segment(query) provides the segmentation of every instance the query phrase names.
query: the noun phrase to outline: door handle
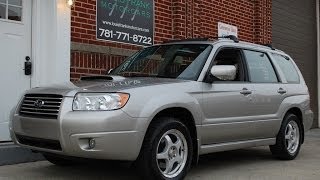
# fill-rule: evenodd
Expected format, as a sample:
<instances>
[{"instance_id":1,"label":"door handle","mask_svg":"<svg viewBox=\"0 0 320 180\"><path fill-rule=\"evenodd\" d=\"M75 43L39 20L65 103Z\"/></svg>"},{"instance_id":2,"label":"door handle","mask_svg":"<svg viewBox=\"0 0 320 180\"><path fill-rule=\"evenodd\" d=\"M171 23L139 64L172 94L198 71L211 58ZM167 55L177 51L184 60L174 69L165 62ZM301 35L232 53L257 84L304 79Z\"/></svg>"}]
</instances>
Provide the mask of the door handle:
<instances>
[{"instance_id":1,"label":"door handle","mask_svg":"<svg viewBox=\"0 0 320 180\"><path fill-rule=\"evenodd\" d=\"M25 60L27 61L24 63L24 67L25 75L31 75L32 71L32 63L30 61L30 57L28 56L26 56Z\"/></svg>"},{"instance_id":2,"label":"door handle","mask_svg":"<svg viewBox=\"0 0 320 180\"><path fill-rule=\"evenodd\" d=\"M247 95L252 94L252 91L247 89L248 88L243 88L240 92L240 94Z\"/></svg>"},{"instance_id":3,"label":"door handle","mask_svg":"<svg viewBox=\"0 0 320 180\"><path fill-rule=\"evenodd\" d=\"M278 93L282 95L283 94L287 93L287 91L285 89L281 88L279 88Z\"/></svg>"}]
</instances>

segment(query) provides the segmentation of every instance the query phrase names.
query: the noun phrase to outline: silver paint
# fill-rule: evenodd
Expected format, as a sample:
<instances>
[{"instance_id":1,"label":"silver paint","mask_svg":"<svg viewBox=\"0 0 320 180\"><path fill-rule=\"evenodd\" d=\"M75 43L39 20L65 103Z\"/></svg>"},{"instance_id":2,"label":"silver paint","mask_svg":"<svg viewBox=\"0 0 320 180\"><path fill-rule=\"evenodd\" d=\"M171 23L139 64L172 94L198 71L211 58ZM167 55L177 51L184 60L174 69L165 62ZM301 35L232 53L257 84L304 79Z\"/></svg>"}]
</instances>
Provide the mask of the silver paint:
<instances>
[{"instance_id":1,"label":"silver paint","mask_svg":"<svg viewBox=\"0 0 320 180\"><path fill-rule=\"evenodd\" d=\"M175 79L153 78L127 78L112 76L113 80L81 81L75 84L69 83L32 89L25 93L44 94L60 94L64 96L58 119L36 118L23 117L19 115L20 102L12 113L12 119L10 123L10 131L14 142L19 145L30 149L78 157L121 160L134 160L138 157L145 135L150 123L159 112L166 109L177 107L187 109L192 115L196 125L198 146L199 155L208 153L249 147L275 144L275 139L285 115L291 108L298 108L302 113L302 118L305 131L311 128L313 118L313 114L310 108L310 98L307 87L299 70L300 84L288 84L283 74L274 60L270 57L278 73L280 82L272 84L266 83L262 84L245 82L241 83L216 83L210 84L203 81L212 60L218 49L222 47L235 47L261 51L268 54L276 53L288 56L284 52L253 44L241 42L237 43L227 40L212 41L198 41L170 43L199 44L212 44L213 48L197 81L191 81ZM81 92L124 92L130 94L130 99L122 109L113 111L89 112L82 112L72 111L72 104L74 96ZM63 151L58 151L20 144L16 138L16 134L60 141ZM96 143L95 149L88 149L86 143L89 138L94 138ZM287 93L281 94L277 93L280 88L284 89Z\"/></svg>"}]
</instances>

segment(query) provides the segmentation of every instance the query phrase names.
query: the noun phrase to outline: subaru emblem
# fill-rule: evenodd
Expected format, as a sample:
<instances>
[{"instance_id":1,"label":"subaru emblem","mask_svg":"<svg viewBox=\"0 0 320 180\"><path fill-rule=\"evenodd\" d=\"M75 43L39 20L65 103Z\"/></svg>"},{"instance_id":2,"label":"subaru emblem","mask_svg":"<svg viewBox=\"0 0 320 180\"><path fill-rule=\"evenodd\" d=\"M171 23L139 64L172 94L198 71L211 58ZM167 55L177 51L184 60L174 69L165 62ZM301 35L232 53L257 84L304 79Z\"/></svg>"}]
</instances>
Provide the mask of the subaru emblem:
<instances>
[{"instance_id":1,"label":"subaru emblem","mask_svg":"<svg viewBox=\"0 0 320 180\"><path fill-rule=\"evenodd\" d=\"M34 102L34 106L39 109L40 108L44 105L44 101L43 101L39 99Z\"/></svg>"}]
</instances>

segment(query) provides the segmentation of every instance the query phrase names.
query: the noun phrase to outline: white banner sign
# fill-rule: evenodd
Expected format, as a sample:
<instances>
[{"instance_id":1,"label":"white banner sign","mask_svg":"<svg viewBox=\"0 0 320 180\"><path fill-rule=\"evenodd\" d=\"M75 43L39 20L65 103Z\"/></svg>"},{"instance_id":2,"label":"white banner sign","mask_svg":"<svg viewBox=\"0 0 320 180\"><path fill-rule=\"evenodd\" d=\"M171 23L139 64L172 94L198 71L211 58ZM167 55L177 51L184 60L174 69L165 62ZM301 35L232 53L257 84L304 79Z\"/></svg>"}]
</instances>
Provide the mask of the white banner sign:
<instances>
[{"instance_id":1,"label":"white banner sign","mask_svg":"<svg viewBox=\"0 0 320 180\"><path fill-rule=\"evenodd\" d=\"M230 35L234 35L234 36L238 37L238 28L235 26L229 24L221 23L223 22L218 22L218 36L221 37Z\"/></svg>"}]
</instances>

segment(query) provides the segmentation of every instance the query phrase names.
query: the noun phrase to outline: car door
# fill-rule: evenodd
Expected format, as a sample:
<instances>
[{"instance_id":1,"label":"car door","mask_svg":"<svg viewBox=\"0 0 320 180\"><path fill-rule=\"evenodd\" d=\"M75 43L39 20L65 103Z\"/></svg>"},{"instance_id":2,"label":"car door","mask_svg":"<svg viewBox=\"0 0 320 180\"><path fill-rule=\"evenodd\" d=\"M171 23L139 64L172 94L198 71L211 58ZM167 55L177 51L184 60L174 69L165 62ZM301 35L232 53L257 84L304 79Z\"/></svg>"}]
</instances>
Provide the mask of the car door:
<instances>
[{"instance_id":1,"label":"car door","mask_svg":"<svg viewBox=\"0 0 320 180\"><path fill-rule=\"evenodd\" d=\"M275 65L270 58L269 54L265 52L261 51L253 50L242 50L246 61L248 71L249 79L253 87L255 94L255 101L253 101L254 109L253 115L254 117L254 127L256 130L255 139L271 138L275 137L279 129L281 121L280 117L278 115L279 108L284 98L286 93L286 89L280 82L280 77L275 68Z\"/></svg>"},{"instance_id":2,"label":"car door","mask_svg":"<svg viewBox=\"0 0 320 180\"><path fill-rule=\"evenodd\" d=\"M233 65L232 61L237 62L233 64L237 67L237 79L230 81L226 81L212 77L214 82L208 82L207 77L202 86L203 92L203 99L200 104L203 110L204 118L200 131L201 135L201 141L202 145L207 145L211 144L252 139L255 135L255 130L251 125L251 117L255 112L253 103L255 94L253 86L249 81L248 83L247 75L242 53L240 49L228 47L218 50L212 64L209 69L213 66L218 65L219 63L227 65Z\"/></svg>"}]
</instances>

